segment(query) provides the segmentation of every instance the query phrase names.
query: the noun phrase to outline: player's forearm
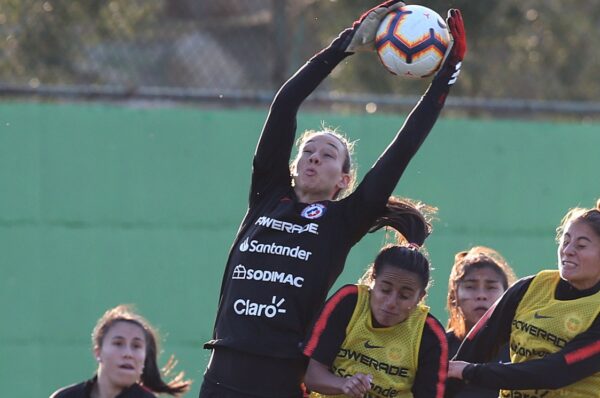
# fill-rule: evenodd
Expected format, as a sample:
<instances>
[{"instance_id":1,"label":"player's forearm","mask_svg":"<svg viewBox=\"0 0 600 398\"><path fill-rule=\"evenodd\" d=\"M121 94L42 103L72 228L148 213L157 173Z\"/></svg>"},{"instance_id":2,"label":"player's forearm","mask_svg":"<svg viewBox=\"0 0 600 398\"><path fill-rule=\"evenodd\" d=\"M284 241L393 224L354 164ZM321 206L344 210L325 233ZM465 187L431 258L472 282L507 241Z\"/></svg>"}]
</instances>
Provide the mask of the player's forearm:
<instances>
[{"instance_id":1,"label":"player's forearm","mask_svg":"<svg viewBox=\"0 0 600 398\"><path fill-rule=\"evenodd\" d=\"M497 389L556 389L564 387L575 382L581 378L581 375L571 371L568 368L560 358L557 357L552 359L547 358L538 360L527 361L522 363L512 364L493 363L479 364L471 364L466 367L463 372L463 378L467 383L482 387Z\"/></svg>"},{"instance_id":2,"label":"player's forearm","mask_svg":"<svg viewBox=\"0 0 600 398\"><path fill-rule=\"evenodd\" d=\"M299 108L303 102L329 74L336 65L348 55L332 49L325 49L304 65L280 88L273 101L256 150L254 161L254 165L268 170L273 167L280 167L287 165L295 138L297 123L296 119Z\"/></svg>"},{"instance_id":3,"label":"player's forearm","mask_svg":"<svg viewBox=\"0 0 600 398\"><path fill-rule=\"evenodd\" d=\"M344 381L344 378L335 375L324 367L318 366L309 366L305 378L305 384L310 391L313 391L328 395L337 395L343 393L342 389Z\"/></svg>"},{"instance_id":4,"label":"player's forearm","mask_svg":"<svg viewBox=\"0 0 600 398\"><path fill-rule=\"evenodd\" d=\"M440 113L442 107L436 104L432 98L425 96L419 102L410 114L392 142L363 179L364 191L369 193L368 198L377 202L386 201L393 191L409 163L421 146L431 131Z\"/></svg>"}]
</instances>

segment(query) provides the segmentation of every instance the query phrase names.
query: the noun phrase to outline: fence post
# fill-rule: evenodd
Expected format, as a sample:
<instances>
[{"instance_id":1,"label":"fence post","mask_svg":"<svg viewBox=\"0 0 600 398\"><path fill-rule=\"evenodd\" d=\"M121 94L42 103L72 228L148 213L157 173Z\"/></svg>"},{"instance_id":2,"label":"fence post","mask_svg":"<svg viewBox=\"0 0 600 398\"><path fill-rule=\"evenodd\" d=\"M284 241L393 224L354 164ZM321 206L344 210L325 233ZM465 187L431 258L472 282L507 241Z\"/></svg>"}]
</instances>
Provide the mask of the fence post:
<instances>
[{"instance_id":1,"label":"fence post","mask_svg":"<svg viewBox=\"0 0 600 398\"><path fill-rule=\"evenodd\" d=\"M288 38L290 30L287 23L287 0L272 0L272 23L274 51L273 57L274 63L272 78L272 83L273 87L279 87L285 80L287 72L287 59L289 38Z\"/></svg>"}]
</instances>

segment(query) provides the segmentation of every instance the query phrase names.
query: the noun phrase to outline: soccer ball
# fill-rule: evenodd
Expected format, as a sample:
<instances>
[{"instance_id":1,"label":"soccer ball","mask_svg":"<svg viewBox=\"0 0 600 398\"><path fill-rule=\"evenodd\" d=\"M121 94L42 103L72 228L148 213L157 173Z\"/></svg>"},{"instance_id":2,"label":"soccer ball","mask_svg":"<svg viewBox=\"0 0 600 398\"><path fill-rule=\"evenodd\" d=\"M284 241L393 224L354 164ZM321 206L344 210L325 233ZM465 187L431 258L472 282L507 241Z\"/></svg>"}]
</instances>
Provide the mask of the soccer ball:
<instances>
[{"instance_id":1,"label":"soccer ball","mask_svg":"<svg viewBox=\"0 0 600 398\"><path fill-rule=\"evenodd\" d=\"M430 76L440 68L446 52L451 42L451 37L446 24L439 14L429 8L418 5L407 5L389 13L384 18L378 28L375 43L378 56L387 70L396 75L415 79Z\"/></svg>"}]
</instances>

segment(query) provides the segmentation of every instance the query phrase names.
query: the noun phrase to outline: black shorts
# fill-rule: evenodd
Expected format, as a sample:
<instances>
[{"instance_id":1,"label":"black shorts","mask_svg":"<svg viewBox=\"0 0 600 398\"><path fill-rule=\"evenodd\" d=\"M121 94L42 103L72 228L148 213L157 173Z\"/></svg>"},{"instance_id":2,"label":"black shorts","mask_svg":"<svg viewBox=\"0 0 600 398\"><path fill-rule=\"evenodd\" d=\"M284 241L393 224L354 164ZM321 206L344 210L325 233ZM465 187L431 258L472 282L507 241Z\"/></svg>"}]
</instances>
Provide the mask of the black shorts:
<instances>
[{"instance_id":1,"label":"black shorts","mask_svg":"<svg viewBox=\"0 0 600 398\"><path fill-rule=\"evenodd\" d=\"M276 358L251 354L222 347L215 347L204 376L204 380L200 392L199 398L303 398L303 385L302 385L307 363L307 359L303 357L299 358Z\"/></svg>"}]
</instances>

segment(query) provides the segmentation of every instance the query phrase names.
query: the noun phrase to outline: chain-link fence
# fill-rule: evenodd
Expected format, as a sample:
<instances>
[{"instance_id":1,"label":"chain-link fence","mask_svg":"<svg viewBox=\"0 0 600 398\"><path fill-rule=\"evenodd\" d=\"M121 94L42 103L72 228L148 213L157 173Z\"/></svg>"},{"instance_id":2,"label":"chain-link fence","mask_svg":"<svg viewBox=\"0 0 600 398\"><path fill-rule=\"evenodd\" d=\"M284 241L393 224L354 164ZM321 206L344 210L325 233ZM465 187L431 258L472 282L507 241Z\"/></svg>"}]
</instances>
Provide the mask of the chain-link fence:
<instances>
[{"instance_id":1,"label":"chain-link fence","mask_svg":"<svg viewBox=\"0 0 600 398\"><path fill-rule=\"evenodd\" d=\"M26 0L4 2L0 16L0 31L3 38L1 80L3 84L32 87L65 85L97 87L118 87L134 90L141 87L223 90L235 89L252 90L272 89L282 78L287 59L281 58L292 53L281 48L284 44L278 39L288 37L274 21L283 20L286 14L284 2L264 0L208 1L183 0L179 1L152 0L59 2Z\"/></svg>"},{"instance_id":2,"label":"chain-link fence","mask_svg":"<svg viewBox=\"0 0 600 398\"><path fill-rule=\"evenodd\" d=\"M374 5L372 1L294 0L94 0L78 1L56 0L0 0L0 94L127 98L190 99L209 101L269 101L280 84L312 54L325 45L365 9ZM469 34L469 52L466 67L450 103L468 109L508 109L561 111L597 115L600 111L597 101L600 84L597 80L599 49L587 37L600 15L592 1L581 1L576 11L591 20L569 30L571 45L556 49L562 2L508 1L492 6L460 0L452 1L433 0L423 3L445 14L445 8L457 6L464 10ZM329 102L412 104L427 82L399 81L384 70L375 57L361 54L333 73L314 98ZM575 60L586 65L574 65L556 58L568 57L574 45L585 50L588 58ZM397 96L398 90L409 97ZM542 18L545 25L536 24Z\"/></svg>"}]
</instances>

